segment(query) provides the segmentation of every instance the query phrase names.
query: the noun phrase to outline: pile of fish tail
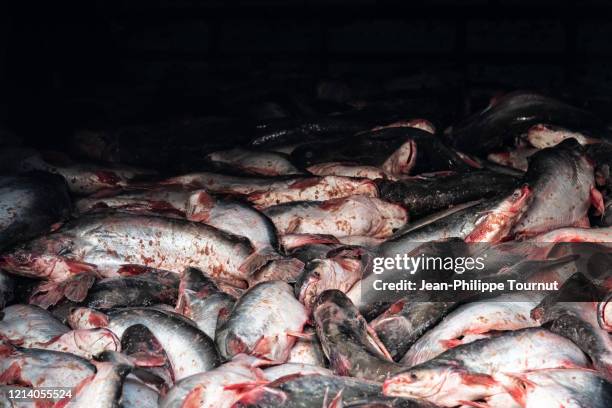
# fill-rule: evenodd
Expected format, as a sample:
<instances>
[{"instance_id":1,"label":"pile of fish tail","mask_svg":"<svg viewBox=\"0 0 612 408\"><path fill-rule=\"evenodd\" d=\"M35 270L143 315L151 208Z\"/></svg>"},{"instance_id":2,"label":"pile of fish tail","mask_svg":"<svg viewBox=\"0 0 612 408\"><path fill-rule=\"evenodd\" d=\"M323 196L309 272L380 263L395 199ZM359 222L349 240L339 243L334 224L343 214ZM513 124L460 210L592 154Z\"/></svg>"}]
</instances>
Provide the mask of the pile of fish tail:
<instances>
[{"instance_id":1,"label":"pile of fish tail","mask_svg":"<svg viewBox=\"0 0 612 408\"><path fill-rule=\"evenodd\" d=\"M363 102L343 111L272 117L238 127L238 138L224 137L219 122L189 122L212 130L183 141L168 142L169 129L129 129L89 129L76 133L69 154L0 142L0 407L77 408L222 408L273 407L299 408L568 407L599 408L612 407L612 136L607 123L588 111L542 95L522 92L496 97L487 108L453 124L408 105ZM412 283L418 286L459 278L476 282L556 283L555 290L438 292L388 288ZM398 267L396 260L425 256L486 259L480 269L470 271ZM19 401L15 390L63 389L66 393Z\"/></svg>"}]
</instances>

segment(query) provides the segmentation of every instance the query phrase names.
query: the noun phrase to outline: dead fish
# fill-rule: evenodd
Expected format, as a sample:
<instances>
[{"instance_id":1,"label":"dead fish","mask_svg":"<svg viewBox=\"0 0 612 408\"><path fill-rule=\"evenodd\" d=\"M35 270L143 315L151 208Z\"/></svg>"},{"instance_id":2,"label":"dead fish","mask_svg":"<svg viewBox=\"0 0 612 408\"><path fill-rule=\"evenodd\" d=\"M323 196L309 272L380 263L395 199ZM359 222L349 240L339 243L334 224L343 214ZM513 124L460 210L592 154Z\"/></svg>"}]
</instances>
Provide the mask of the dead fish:
<instances>
[{"instance_id":1,"label":"dead fish","mask_svg":"<svg viewBox=\"0 0 612 408\"><path fill-rule=\"evenodd\" d=\"M552 125L540 124L536 124L530 128L527 132L526 138L531 145L538 149L542 149L555 146L565 140L571 138L576 140L579 144L584 145L592 144L601 142L601 140L588 136L583 133L566 129L562 127Z\"/></svg>"},{"instance_id":2,"label":"dead fish","mask_svg":"<svg viewBox=\"0 0 612 408\"><path fill-rule=\"evenodd\" d=\"M389 181L378 181L377 185L379 189L381 199L404 206L409 213L410 217L418 218L465 203L506 193L516 187L518 180L514 177L485 170L425 178L403 179L395 182Z\"/></svg>"},{"instance_id":3,"label":"dead fish","mask_svg":"<svg viewBox=\"0 0 612 408\"><path fill-rule=\"evenodd\" d=\"M586 146L585 149L589 158L594 162L595 168L595 179L598 186L605 186L608 190L612 190L612 144L608 143L601 143L597 144L591 144Z\"/></svg>"},{"instance_id":4,"label":"dead fish","mask_svg":"<svg viewBox=\"0 0 612 408\"><path fill-rule=\"evenodd\" d=\"M289 161L288 156L280 153L251 150L240 148L233 148L235 149L214 152L207 155L205 159L214 164L218 163L224 165L252 174L268 176L290 175L302 173Z\"/></svg>"},{"instance_id":5,"label":"dead fish","mask_svg":"<svg viewBox=\"0 0 612 408\"><path fill-rule=\"evenodd\" d=\"M524 178L533 191L534 199L528 210L514 228L512 233L524 236L542 233L559 227L582 226L589 221L585 218L592 201L603 212L603 199L596 189L593 174L593 166L575 140L569 139L554 147L544 149L533 155L529 165L529 169Z\"/></svg>"},{"instance_id":6,"label":"dead fish","mask_svg":"<svg viewBox=\"0 0 612 408\"><path fill-rule=\"evenodd\" d=\"M479 340L448 350L430 361L408 369L386 380L383 386L383 395L418 398L422 398L439 405L451 407L459 405L464 401L473 401L504 392L504 388L499 382L504 373L512 373L553 368L587 367L588 361L580 349L567 339L541 328L530 328L506 332L498 336Z\"/></svg>"},{"instance_id":7,"label":"dead fish","mask_svg":"<svg viewBox=\"0 0 612 408\"><path fill-rule=\"evenodd\" d=\"M560 228L544 233L535 236L526 241L528 242L539 243L579 242L602 243L604 244L612 242L612 228L583 228L567 227L565 228Z\"/></svg>"},{"instance_id":8,"label":"dead fish","mask_svg":"<svg viewBox=\"0 0 612 408\"><path fill-rule=\"evenodd\" d=\"M185 218L189 205L189 197L193 194L192 191L182 186L171 186L160 186L148 189L140 189L132 188L125 190L119 191L115 194L111 193L94 195L78 199L75 205L78 212L82 214L107 209L112 209L135 213L150 214L156 214L179 218Z\"/></svg>"},{"instance_id":9,"label":"dead fish","mask_svg":"<svg viewBox=\"0 0 612 408\"><path fill-rule=\"evenodd\" d=\"M209 370L219 365L220 360L212 340L204 333L192 325L180 319L165 312L148 308L127 308L108 311L108 328L121 338L126 330L133 325L140 324L146 327L155 337L165 350L172 367L175 379L179 380L193 374Z\"/></svg>"},{"instance_id":10,"label":"dead fish","mask_svg":"<svg viewBox=\"0 0 612 408\"><path fill-rule=\"evenodd\" d=\"M71 192L81 195L91 194L104 189L124 187L131 181L155 176L155 171L134 167L115 165L99 165L91 163L79 163L72 160L64 154L57 152L38 152L31 149L7 149L2 158L4 168L9 167L14 171L23 172L38 170L61 175L66 181Z\"/></svg>"},{"instance_id":11,"label":"dead fish","mask_svg":"<svg viewBox=\"0 0 612 408\"><path fill-rule=\"evenodd\" d=\"M387 203L381 200L364 196L352 196L350 197L319 202L301 202L284 204L268 208L264 212L273 222L281 234L294 233L319 234L329 234L337 237L341 236L364 235L379 238L384 238L389 236L396 230L404 225L408 219L406 212L402 207L394 204Z\"/></svg>"},{"instance_id":12,"label":"dead fish","mask_svg":"<svg viewBox=\"0 0 612 408\"><path fill-rule=\"evenodd\" d=\"M177 382L175 386L169 390L167 394L160 399L159 408L206 407L231 408L243 392L245 386L251 386L264 379L259 367L270 363L251 356L237 355L230 361L212 370L202 373L198 373Z\"/></svg>"},{"instance_id":13,"label":"dead fish","mask_svg":"<svg viewBox=\"0 0 612 408\"><path fill-rule=\"evenodd\" d=\"M335 176L354 177L365 178L374 180L378 179L395 180L396 177L380 168L375 166L369 166L356 164L348 162L329 162L327 163L320 163L307 167L307 171L318 176Z\"/></svg>"},{"instance_id":14,"label":"dead fish","mask_svg":"<svg viewBox=\"0 0 612 408\"><path fill-rule=\"evenodd\" d=\"M55 281L61 281L76 273L94 270L106 276L112 276L130 269L130 265L139 265L179 272L191 265L207 270L214 277L240 287L255 267L247 262L254 249L245 238L229 234L204 224L162 217L142 216L127 214L97 214L80 218L68 224L60 231L30 242L27 246L6 254L0 259L0 263L5 269L30 276L42 277Z\"/></svg>"},{"instance_id":15,"label":"dead fish","mask_svg":"<svg viewBox=\"0 0 612 408\"><path fill-rule=\"evenodd\" d=\"M30 347L35 344L48 342L70 331L70 329L59 321L48 311L36 306L21 304L16 304L7 307L2 310L2 320L0 320L0 337L15 345Z\"/></svg>"},{"instance_id":16,"label":"dead fish","mask_svg":"<svg viewBox=\"0 0 612 408\"><path fill-rule=\"evenodd\" d=\"M306 168L315 164L338 161L348 161L363 165L376 166L393 175L417 174L435 171L454 170L467 170L470 166L454 151L443 144L438 138L432 137L430 133L413 127L385 127L338 140L308 143L297 148L291 153L291 160L297 165Z\"/></svg>"},{"instance_id":17,"label":"dead fish","mask_svg":"<svg viewBox=\"0 0 612 408\"><path fill-rule=\"evenodd\" d=\"M552 331L571 340L589 356L593 362L593 366L609 381L612 377L612 339L607 331L601 328L598 321L597 305L602 296L599 289L587 278L579 272L566 281L558 292L550 294L532 311L532 316L538 319ZM586 301L589 297L592 301Z\"/></svg>"},{"instance_id":18,"label":"dead fish","mask_svg":"<svg viewBox=\"0 0 612 408\"><path fill-rule=\"evenodd\" d=\"M313 374L309 375L288 376L280 378L272 383L264 384L244 393L235 404L236 408L256 407L317 408L326 407L345 406L353 402L371 398L381 398L381 388L379 383L349 377ZM431 406L424 402L423 408L430 408ZM407 405L413 408L421 407L421 405Z\"/></svg>"},{"instance_id":19,"label":"dead fish","mask_svg":"<svg viewBox=\"0 0 612 408\"><path fill-rule=\"evenodd\" d=\"M482 338L488 337L488 332L512 330L539 326L539 322L531 317L530 313L543 296L532 295L534 299L530 300L528 295L518 294L500 295L496 298L473 302L461 306L447 315L444 319L415 342L402 359L400 363L410 366L414 366L434 358L448 349Z\"/></svg>"},{"instance_id":20,"label":"dead fish","mask_svg":"<svg viewBox=\"0 0 612 408\"><path fill-rule=\"evenodd\" d=\"M61 387L74 388L95 373L95 367L87 360L70 353L46 350L13 348L5 344L0 344L0 383L10 385L14 384L19 385L57 388Z\"/></svg>"},{"instance_id":21,"label":"dead fish","mask_svg":"<svg viewBox=\"0 0 612 408\"><path fill-rule=\"evenodd\" d=\"M603 123L590 113L554 99L533 93L519 92L513 92L500 98L481 112L473 115L461 123L453 127L450 137L453 146L462 151L478 154L485 154L512 144L515 138L521 135L532 126L541 123L547 123L572 129L603 128Z\"/></svg>"},{"instance_id":22,"label":"dead fish","mask_svg":"<svg viewBox=\"0 0 612 408\"><path fill-rule=\"evenodd\" d=\"M367 179L336 176L326 176L322 177L314 177L300 180L290 184L284 188L271 188L249 194L247 198L256 208L263 209L273 206L285 203L305 201L323 201L342 198L356 195L360 195L370 197L378 197L378 191L374 181Z\"/></svg>"},{"instance_id":23,"label":"dead fish","mask_svg":"<svg viewBox=\"0 0 612 408\"><path fill-rule=\"evenodd\" d=\"M368 236L356 235L351 236L338 237L338 239L342 245L355 246L362 247L370 249L373 249L377 247L386 240L383 238L377 238Z\"/></svg>"},{"instance_id":24,"label":"dead fish","mask_svg":"<svg viewBox=\"0 0 612 408\"><path fill-rule=\"evenodd\" d=\"M550 407L602 408L609 407L612 403L612 385L591 369L546 369L512 375L513 383L507 387L515 400L519 402L521 407L529 408Z\"/></svg>"},{"instance_id":25,"label":"dead fish","mask_svg":"<svg viewBox=\"0 0 612 408\"><path fill-rule=\"evenodd\" d=\"M71 397L67 397L63 400L59 402L60 406L68 408L83 408L87 407L96 408L119 408L123 385L124 380L131 367L124 365L120 365L109 362L96 362L96 374L84 380L74 392Z\"/></svg>"},{"instance_id":26,"label":"dead fish","mask_svg":"<svg viewBox=\"0 0 612 408\"><path fill-rule=\"evenodd\" d=\"M318 336L320 340L325 354L334 372L339 375L347 375L359 378L376 381L382 381L389 376L401 371L403 367L393 362L388 353L374 332L349 299L341 292L337 290L327 290L319 296L314 306L313 315Z\"/></svg>"},{"instance_id":27,"label":"dead fish","mask_svg":"<svg viewBox=\"0 0 612 408\"><path fill-rule=\"evenodd\" d=\"M245 353L278 361L286 361L296 340L296 335L301 333L308 318L303 305L295 298L292 288L286 283L282 281L270 281L257 284L248 290L236 303L226 321L216 330L216 343L222 356L229 359L238 354Z\"/></svg>"},{"instance_id":28,"label":"dead fish","mask_svg":"<svg viewBox=\"0 0 612 408\"><path fill-rule=\"evenodd\" d=\"M361 279L364 266L362 262L359 258L338 255L331 258L321 259L315 259L306 264L304 271L296 283L294 287L296 295L299 301L303 303L310 313L318 296L326 290L331 289L336 289L346 293L355 283Z\"/></svg>"},{"instance_id":29,"label":"dead fish","mask_svg":"<svg viewBox=\"0 0 612 408\"><path fill-rule=\"evenodd\" d=\"M14 245L28 240L58 228L70 215L72 205L65 181L60 177L41 172L12 177L6 176L0 177L0 250L4 250Z\"/></svg>"},{"instance_id":30,"label":"dead fish","mask_svg":"<svg viewBox=\"0 0 612 408\"><path fill-rule=\"evenodd\" d=\"M272 260L264 266L260 268L250 276L248 280L249 286L257 285L257 283L274 280L281 280L291 284L295 283L301 274L304 268L304 263L298 259L290 257L285 257L287 258Z\"/></svg>"},{"instance_id":31,"label":"dead fish","mask_svg":"<svg viewBox=\"0 0 612 408\"><path fill-rule=\"evenodd\" d=\"M487 159L492 162L497 164L514 168L523 171L527 171L528 167L528 159L539 150L535 148L519 147L513 150L490 153L487 155Z\"/></svg>"},{"instance_id":32,"label":"dead fish","mask_svg":"<svg viewBox=\"0 0 612 408\"><path fill-rule=\"evenodd\" d=\"M392 305L383 313L370 322L370 325L387 349L394 360L399 361L406 353L411 346L432 327L433 327L455 306L455 302L441 302L421 300L415 299L409 302L406 298L396 302Z\"/></svg>"}]
</instances>

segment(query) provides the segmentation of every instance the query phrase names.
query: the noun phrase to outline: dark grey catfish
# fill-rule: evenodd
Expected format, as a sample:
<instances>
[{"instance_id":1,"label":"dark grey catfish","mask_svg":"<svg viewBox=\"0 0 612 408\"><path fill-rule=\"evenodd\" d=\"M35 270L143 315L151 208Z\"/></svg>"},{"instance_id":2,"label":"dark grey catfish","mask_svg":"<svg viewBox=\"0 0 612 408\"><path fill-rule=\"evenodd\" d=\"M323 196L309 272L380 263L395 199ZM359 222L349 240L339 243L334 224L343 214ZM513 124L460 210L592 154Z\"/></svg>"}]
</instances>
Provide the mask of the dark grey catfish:
<instances>
[{"instance_id":1,"label":"dark grey catfish","mask_svg":"<svg viewBox=\"0 0 612 408\"><path fill-rule=\"evenodd\" d=\"M334 372L339 375L347 375L359 378L376 381L382 381L389 376L400 371L403 367L393 362L385 348L376 336L375 332L369 328L366 321L348 298L340 290L327 290L319 296L314 306L313 313L317 334L320 340L325 354Z\"/></svg>"},{"instance_id":2,"label":"dark grey catfish","mask_svg":"<svg viewBox=\"0 0 612 408\"><path fill-rule=\"evenodd\" d=\"M40 172L14 177L4 176L0 177L0 251L21 242L26 241L44 233L48 233L57 228L67 219L71 211L71 203L67 186L62 177Z\"/></svg>"},{"instance_id":3,"label":"dark grey catfish","mask_svg":"<svg viewBox=\"0 0 612 408\"><path fill-rule=\"evenodd\" d=\"M508 94L498 100L491 106L467 119L452 129L451 140L454 146L460 150L470 153L485 154L512 144L515 138L525 132L532 126L539 123L546 123L561 126L572 129L579 128L603 128L602 122L590 113L554 99L533 93L517 92Z\"/></svg>"},{"instance_id":4,"label":"dark grey catfish","mask_svg":"<svg viewBox=\"0 0 612 408\"><path fill-rule=\"evenodd\" d=\"M403 205L408 211L412 220L459 204L490 197L512 190L518 184L515 177L489 171L473 171L473 172L453 174L447 176L428 178L418 178L395 181L381 180L377 182L381 199Z\"/></svg>"}]
</instances>

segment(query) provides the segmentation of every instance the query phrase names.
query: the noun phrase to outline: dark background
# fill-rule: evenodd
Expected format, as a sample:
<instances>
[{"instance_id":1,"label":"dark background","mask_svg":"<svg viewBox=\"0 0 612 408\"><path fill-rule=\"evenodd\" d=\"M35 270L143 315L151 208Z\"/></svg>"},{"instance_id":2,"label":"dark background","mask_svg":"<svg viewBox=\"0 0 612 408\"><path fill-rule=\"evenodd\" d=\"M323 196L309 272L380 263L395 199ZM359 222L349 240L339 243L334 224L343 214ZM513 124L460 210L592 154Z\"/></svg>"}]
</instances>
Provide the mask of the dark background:
<instances>
[{"instance_id":1,"label":"dark background","mask_svg":"<svg viewBox=\"0 0 612 408\"><path fill-rule=\"evenodd\" d=\"M235 115L244 105L240 95L268 92L315 94L318 78L341 78L354 85L352 98L392 89L431 90L460 97L460 115L483 105L479 97L514 89L536 89L569 99L606 115L612 90L612 8L609 1L578 1L574 2L514 0L406 1L333 0L329 1L265 0L242 1L150 0L121 1L108 0L3 2L0 11L0 123L25 137L50 141L86 126L109 127L188 115Z\"/></svg>"}]
</instances>

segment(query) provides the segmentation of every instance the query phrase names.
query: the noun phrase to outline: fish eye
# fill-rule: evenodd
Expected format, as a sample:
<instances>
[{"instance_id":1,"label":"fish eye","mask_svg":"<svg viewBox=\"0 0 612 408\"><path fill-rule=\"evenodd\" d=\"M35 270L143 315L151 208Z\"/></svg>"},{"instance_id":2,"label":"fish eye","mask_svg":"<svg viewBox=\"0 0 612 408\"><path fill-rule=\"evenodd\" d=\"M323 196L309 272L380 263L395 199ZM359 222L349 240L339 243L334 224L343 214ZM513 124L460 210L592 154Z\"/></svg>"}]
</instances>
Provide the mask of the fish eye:
<instances>
[{"instance_id":1,"label":"fish eye","mask_svg":"<svg viewBox=\"0 0 612 408\"><path fill-rule=\"evenodd\" d=\"M418 378L417 374L413 373L410 374L410 379L414 381L418 380Z\"/></svg>"}]
</instances>

